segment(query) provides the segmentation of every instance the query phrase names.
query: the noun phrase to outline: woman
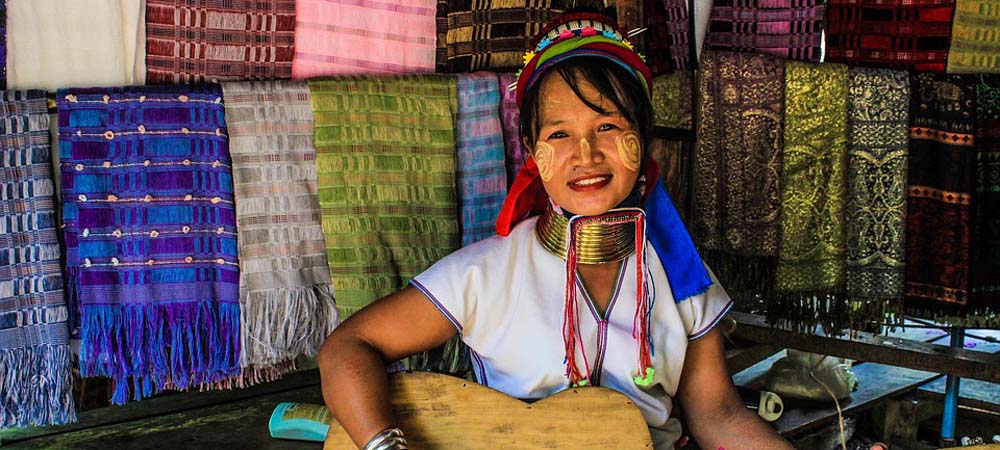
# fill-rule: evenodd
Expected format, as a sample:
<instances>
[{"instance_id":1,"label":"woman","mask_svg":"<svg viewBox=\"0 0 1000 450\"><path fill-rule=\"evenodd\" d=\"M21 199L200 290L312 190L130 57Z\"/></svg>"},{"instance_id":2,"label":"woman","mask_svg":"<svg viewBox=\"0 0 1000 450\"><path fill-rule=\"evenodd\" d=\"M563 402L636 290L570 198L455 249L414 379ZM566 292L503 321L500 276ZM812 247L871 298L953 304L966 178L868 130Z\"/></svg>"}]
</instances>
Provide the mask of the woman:
<instances>
[{"instance_id":1,"label":"woman","mask_svg":"<svg viewBox=\"0 0 1000 450\"><path fill-rule=\"evenodd\" d=\"M670 417L674 398L681 403L691 433L703 449L788 449L793 448L744 407L727 373L721 336L714 326L732 305L727 295L704 267L661 184L655 183L656 168L645 153L652 132L651 81L649 70L620 33L602 15L572 14L560 17L542 32L519 77L517 97L521 108L521 134L530 153L528 163L512 188L497 225L499 235L455 252L415 278L408 287L373 304L344 322L325 342L320 355L324 397L330 410L359 447L378 442L401 442L392 448L405 448L389 409L385 364L444 343L458 332L473 351L474 367L479 382L518 398L543 398L571 386L602 385L629 395L644 413L657 449L672 449L680 433L678 422Z\"/></svg>"}]
</instances>

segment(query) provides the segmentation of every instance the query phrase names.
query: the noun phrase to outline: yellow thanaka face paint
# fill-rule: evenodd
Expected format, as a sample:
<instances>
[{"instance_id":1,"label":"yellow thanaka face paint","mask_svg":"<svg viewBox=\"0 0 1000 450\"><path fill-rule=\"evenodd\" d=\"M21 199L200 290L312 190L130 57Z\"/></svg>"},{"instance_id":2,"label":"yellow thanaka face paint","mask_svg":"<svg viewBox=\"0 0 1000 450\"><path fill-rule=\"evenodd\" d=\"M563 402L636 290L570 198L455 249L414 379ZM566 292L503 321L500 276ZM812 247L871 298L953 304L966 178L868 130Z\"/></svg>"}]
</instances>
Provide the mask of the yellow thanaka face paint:
<instances>
[{"instance_id":1,"label":"yellow thanaka face paint","mask_svg":"<svg viewBox=\"0 0 1000 450\"><path fill-rule=\"evenodd\" d=\"M638 171L640 163L641 153L641 143L638 134L633 131L629 131L620 135L616 138L616 142L620 158L624 166L631 171Z\"/></svg>"},{"instance_id":2,"label":"yellow thanaka face paint","mask_svg":"<svg viewBox=\"0 0 1000 450\"><path fill-rule=\"evenodd\" d=\"M583 138L580 141L580 154L581 160L585 161L589 161L592 155L592 150L590 145L587 139Z\"/></svg>"},{"instance_id":3,"label":"yellow thanaka face paint","mask_svg":"<svg viewBox=\"0 0 1000 450\"><path fill-rule=\"evenodd\" d=\"M553 169L555 149L552 145L542 141L536 141L534 156L539 172L540 176L543 181L547 181L551 180L554 174Z\"/></svg>"}]
</instances>

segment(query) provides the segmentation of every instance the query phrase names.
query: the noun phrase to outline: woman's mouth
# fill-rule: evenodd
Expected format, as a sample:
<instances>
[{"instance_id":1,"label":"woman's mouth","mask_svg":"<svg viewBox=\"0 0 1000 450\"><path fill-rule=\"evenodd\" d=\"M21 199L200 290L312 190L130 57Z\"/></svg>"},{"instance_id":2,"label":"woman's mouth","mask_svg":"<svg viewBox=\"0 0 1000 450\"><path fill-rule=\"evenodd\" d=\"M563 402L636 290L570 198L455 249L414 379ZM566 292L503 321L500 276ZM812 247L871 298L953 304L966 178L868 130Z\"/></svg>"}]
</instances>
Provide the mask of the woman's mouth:
<instances>
[{"instance_id":1,"label":"woman's mouth","mask_svg":"<svg viewBox=\"0 0 1000 450\"><path fill-rule=\"evenodd\" d=\"M610 175L592 175L590 176L586 176L575 179L567 183L569 188L575 191L590 191L600 189L606 186L611 182L612 176Z\"/></svg>"}]
</instances>

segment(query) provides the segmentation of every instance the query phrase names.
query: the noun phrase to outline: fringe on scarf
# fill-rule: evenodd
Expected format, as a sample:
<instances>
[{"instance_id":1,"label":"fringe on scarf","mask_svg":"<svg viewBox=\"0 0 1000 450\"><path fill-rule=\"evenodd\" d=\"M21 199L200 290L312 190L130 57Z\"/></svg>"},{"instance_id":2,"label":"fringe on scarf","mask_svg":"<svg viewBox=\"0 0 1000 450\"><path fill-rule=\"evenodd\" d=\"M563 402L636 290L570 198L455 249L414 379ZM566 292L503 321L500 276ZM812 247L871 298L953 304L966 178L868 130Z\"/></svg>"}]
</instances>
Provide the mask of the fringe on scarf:
<instances>
[{"instance_id":1,"label":"fringe on scarf","mask_svg":"<svg viewBox=\"0 0 1000 450\"><path fill-rule=\"evenodd\" d=\"M42 345L0 350L0 399L0 428L67 424L78 420L72 392L72 353L68 345Z\"/></svg>"},{"instance_id":2,"label":"fringe on scarf","mask_svg":"<svg viewBox=\"0 0 1000 450\"><path fill-rule=\"evenodd\" d=\"M240 353L240 310L238 304L199 301L164 304L88 305L81 310L81 376L104 376L112 378L114 386L111 404L125 404L130 398L137 400L154 395L164 388L183 390L215 383L242 373L239 363ZM144 376L136 376L132 374L149 374Z\"/></svg>"},{"instance_id":3,"label":"fringe on scarf","mask_svg":"<svg viewBox=\"0 0 1000 450\"><path fill-rule=\"evenodd\" d=\"M700 254L707 265L713 270L721 285L734 301L738 310L751 313L761 313L768 311L767 307L768 299L774 296L774 282L777 265L777 256L760 256L738 255L719 250L701 249Z\"/></svg>"},{"instance_id":4,"label":"fringe on scarf","mask_svg":"<svg viewBox=\"0 0 1000 450\"><path fill-rule=\"evenodd\" d=\"M890 300L875 298L860 298L846 295L842 293L824 292L811 293L803 292L779 293L769 298L767 320L769 324L807 334L813 334L820 326L825 334L830 336L853 335L859 331L879 333L887 324L890 328L903 325L903 314L899 313L901 309L901 300Z\"/></svg>"},{"instance_id":5,"label":"fringe on scarf","mask_svg":"<svg viewBox=\"0 0 1000 450\"><path fill-rule=\"evenodd\" d=\"M220 390L241 389L250 387L254 385L276 381L286 375L296 371L298 367L296 359L290 359L267 366L259 367L254 366L250 367L244 367L240 375L216 382L212 384L199 386L199 391Z\"/></svg>"},{"instance_id":6,"label":"fringe on scarf","mask_svg":"<svg viewBox=\"0 0 1000 450\"><path fill-rule=\"evenodd\" d=\"M900 311L906 314L931 320L944 325L956 327L1000 329L1000 316L995 309L969 307L968 305L956 303L948 303L931 299L908 297Z\"/></svg>"},{"instance_id":7,"label":"fringe on scarf","mask_svg":"<svg viewBox=\"0 0 1000 450\"><path fill-rule=\"evenodd\" d=\"M241 366L247 368L278 365L294 359L299 355L315 356L324 340L339 323L339 315L334 300L332 288L328 285L314 285L292 289L275 289L249 293L241 306L241 325L243 329L241 336Z\"/></svg>"}]
</instances>

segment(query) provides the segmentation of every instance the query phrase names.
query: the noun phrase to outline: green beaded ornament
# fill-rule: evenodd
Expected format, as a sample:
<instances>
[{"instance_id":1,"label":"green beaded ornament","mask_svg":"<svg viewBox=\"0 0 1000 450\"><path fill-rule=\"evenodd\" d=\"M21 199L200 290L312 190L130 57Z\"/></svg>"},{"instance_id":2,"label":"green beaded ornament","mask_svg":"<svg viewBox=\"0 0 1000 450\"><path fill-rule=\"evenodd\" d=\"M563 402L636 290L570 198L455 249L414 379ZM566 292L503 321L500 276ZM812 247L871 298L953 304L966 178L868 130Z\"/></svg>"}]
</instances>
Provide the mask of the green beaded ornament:
<instances>
[{"instance_id":1,"label":"green beaded ornament","mask_svg":"<svg viewBox=\"0 0 1000 450\"><path fill-rule=\"evenodd\" d=\"M652 367L646 368L645 376L641 376L637 375L633 376L633 382L641 388L647 388L652 385L655 372Z\"/></svg>"}]
</instances>

